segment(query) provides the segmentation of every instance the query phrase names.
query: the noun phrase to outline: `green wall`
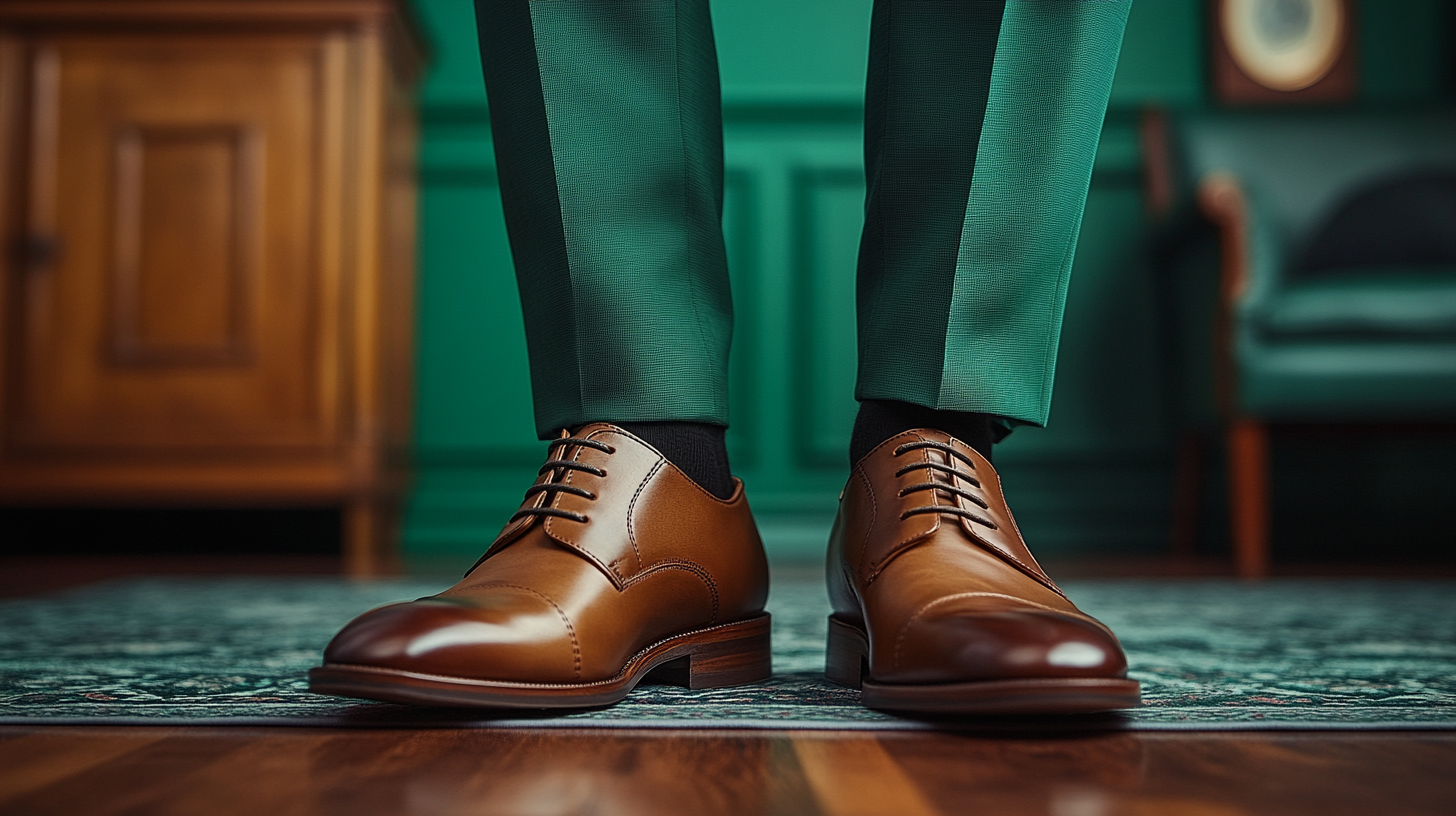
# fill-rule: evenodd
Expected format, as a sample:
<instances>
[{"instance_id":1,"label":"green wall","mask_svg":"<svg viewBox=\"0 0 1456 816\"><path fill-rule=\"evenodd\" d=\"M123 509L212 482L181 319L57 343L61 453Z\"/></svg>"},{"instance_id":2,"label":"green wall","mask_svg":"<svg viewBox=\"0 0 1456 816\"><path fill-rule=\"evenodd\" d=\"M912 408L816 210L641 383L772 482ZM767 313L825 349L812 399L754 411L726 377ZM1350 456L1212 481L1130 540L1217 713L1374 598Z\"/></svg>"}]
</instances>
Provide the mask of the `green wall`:
<instances>
[{"instance_id":1,"label":"green wall","mask_svg":"<svg viewBox=\"0 0 1456 816\"><path fill-rule=\"evenodd\" d=\"M847 465L845 448L854 410L853 277L863 199L860 116L870 0L714 0L723 81L728 174L725 222L736 308L730 448L735 470L746 482L768 546L780 558L819 558ZM1149 104L1189 109L1204 106L1204 8L1189 0L1136 0L1131 17L1074 267L1050 427L1020 430L996 450L1023 531L1040 554L1158 552L1166 541L1172 437L1163 402L1151 279L1142 248L1145 234L1137 130L1139 112ZM420 295L416 478L405 529L406 555L416 558L474 558L517 504L545 450L534 438L523 330L500 208L470 0L415 0L435 58L422 92ZM1366 0L1362 5L1362 78L1368 102L1412 102L1440 98L1449 85L1447 4L1439 0Z\"/></svg>"}]
</instances>

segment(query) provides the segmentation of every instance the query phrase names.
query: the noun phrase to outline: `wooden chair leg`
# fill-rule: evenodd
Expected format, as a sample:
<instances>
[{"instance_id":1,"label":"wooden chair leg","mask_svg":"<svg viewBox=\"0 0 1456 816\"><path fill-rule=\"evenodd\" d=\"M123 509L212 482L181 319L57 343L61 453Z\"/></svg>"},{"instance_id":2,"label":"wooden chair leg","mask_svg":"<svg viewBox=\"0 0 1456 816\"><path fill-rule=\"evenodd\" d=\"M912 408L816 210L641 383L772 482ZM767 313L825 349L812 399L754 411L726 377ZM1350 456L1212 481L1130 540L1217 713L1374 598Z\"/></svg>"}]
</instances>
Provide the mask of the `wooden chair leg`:
<instances>
[{"instance_id":1,"label":"wooden chair leg","mask_svg":"<svg viewBox=\"0 0 1456 816\"><path fill-rule=\"evenodd\" d=\"M1198 434L1190 432L1181 435L1176 452L1170 532L1170 552L1175 558L1190 559L1195 555L1202 487L1203 453L1203 443Z\"/></svg>"},{"instance_id":2,"label":"wooden chair leg","mask_svg":"<svg viewBox=\"0 0 1456 816\"><path fill-rule=\"evenodd\" d=\"M1269 515L1268 442L1266 426L1254 421L1240 420L1231 423L1227 430L1230 518L1233 549L1237 574L1244 579L1260 579L1267 576L1269 567Z\"/></svg>"},{"instance_id":3,"label":"wooden chair leg","mask_svg":"<svg viewBox=\"0 0 1456 816\"><path fill-rule=\"evenodd\" d=\"M357 577L374 577L391 574L397 571L397 514L389 504L375 500L360 499L350 503L344 507L344 564L346 574Z\"/></svg>"}]
</instances>

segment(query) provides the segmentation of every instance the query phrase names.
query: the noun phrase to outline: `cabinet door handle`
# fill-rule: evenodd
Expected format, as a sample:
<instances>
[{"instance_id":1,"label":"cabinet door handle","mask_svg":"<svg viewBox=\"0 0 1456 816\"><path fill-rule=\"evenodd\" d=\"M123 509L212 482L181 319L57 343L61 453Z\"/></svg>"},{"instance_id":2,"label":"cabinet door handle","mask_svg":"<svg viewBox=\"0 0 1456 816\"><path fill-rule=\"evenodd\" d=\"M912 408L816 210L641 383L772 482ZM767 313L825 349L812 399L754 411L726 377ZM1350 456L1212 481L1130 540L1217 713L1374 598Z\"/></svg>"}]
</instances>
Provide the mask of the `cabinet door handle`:
<instances>
[{"instance_id":1,"label":"cabinet door handle","mask_svg":"<svg viewBox=\"0 0 1456 816\"><path fill-rule=\"evenodd\" d=\"M52 235L31 234L18 239L14 248L19 268L28 272L39 272L49 268L55 264L61 253L62 243L59 237Z\"/></svg>"}]
</instances>

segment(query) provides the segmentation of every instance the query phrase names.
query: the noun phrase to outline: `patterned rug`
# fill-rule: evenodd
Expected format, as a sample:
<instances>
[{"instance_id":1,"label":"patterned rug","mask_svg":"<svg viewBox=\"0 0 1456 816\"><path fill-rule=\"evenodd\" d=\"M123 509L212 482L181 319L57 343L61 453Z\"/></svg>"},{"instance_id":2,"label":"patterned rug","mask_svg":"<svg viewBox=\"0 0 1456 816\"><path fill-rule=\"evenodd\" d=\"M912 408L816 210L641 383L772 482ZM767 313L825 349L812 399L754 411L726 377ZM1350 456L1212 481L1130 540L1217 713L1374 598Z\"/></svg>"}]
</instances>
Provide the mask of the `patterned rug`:
<instances>
[{"instance_id":1,"label":"patterned rug","mask_svg":"<svg viewBox=\"0 0 1456 816\"><path fill-rule=\"evenodd\" d=\"M1253 586L1222 580L1138 580L1069 582L1068 595L1119 633L1131 658L1131 675L1143 683L1145 705L1125 714L1078 717L917 721L869 711L858 704L858 692L827 683L822 677L826 600L821 583L799 572L777 578L769 605L774 617L775 677L767 683L737 689L693 691L667 686L642 686L617 707L533 716L370 703L307 693L305 676L331 635L352 616L377 604L429 594L444 584L404 581L362 582L322 578L182 578L121 580L66 592L0 602L0 723L305 725L309 726L642 727L887 729L962 728L999 730L1086 729L1456 729L1456 582L1279 580Z\"/></svg>"}]
</instances>

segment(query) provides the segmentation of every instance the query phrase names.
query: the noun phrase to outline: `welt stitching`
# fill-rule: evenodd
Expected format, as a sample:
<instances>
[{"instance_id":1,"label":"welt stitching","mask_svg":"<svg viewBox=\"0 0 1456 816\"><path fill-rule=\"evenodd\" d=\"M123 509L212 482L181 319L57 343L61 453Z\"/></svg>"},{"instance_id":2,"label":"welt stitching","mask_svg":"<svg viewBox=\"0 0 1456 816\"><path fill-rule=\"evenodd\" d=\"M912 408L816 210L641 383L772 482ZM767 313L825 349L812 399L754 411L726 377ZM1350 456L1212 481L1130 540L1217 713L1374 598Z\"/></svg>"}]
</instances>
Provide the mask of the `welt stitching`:
<instances>
[{"instance_id":1,"label":"welt stitching","mask_svg":"<svg viewBox=\"0 0 1456 816\"><path fill-rule=\"evenodd\" d=\"M713 631L718 631L748 623L753 623L754 619L712 625L687 633L671 636L658 640L638 651L630 658L623 670L611 678L577 684L545 683L532 683L528 682L503 684L492 681L479 681L466 678L422 672L407 672L354 664L330 664L365 672L384 674L402 674L421 677L442 679L465 685L504 685L535 688L594 687L608 685L618 681L627 676L628 671L641 656L658 647L688 635L700 634Z\"/></svg>"}]
</instances>

